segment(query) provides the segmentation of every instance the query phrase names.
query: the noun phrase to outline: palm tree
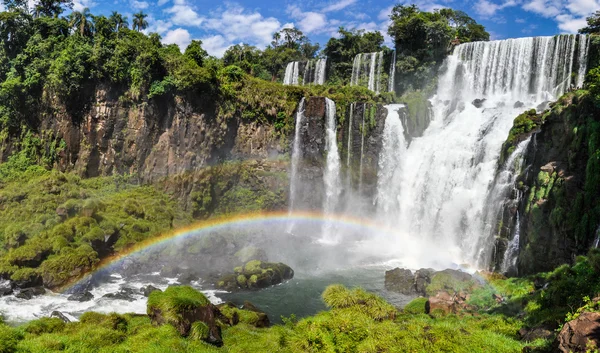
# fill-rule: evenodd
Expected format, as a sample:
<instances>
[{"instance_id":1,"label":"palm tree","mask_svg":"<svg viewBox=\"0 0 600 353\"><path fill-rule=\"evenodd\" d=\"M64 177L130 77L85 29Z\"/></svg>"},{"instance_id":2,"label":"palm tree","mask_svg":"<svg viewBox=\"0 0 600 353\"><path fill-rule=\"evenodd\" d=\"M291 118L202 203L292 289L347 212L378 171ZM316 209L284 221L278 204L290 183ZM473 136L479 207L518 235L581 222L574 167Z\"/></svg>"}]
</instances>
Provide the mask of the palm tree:
<instances>
[{"instance_id":1,"label":"palm tree","mask_svg":"<svg viewBox=\"0 0 600 353\"><path fill-rule=\"evenodd\" d=\"M79 32L81 36L91 35L93 31L93 24L91 20L90 20L92 16L89 8L85 8L82 12L74 11L69 15L70 22L70 26L74 28Z\"/></svg>"},{"instance_id":2,"label":"palm tree","mask_svg":"<svg viewBox=\"0 0 600 353\"><path fill-rule=\"evenodd\" d=\"M133 15L133 20L132 29L135 30L140 31L140 32L148 27L148 23L145 19L148 15L140 11L140 12Z\"/></svg>"},{"instance_id":3,"label":"palm tree","mask_svg":"<svg viewBox=\"0 0 600 353\"><path fill-rule=\"evenodd\" d=\"M127 28L129 24L128 23L128 19L126 16L122 16L121 14L114 10L109 18L109 21L113 24L114 28L114 31L117 32L121 29L123 28Z\"/></svg>"}]
</instances>

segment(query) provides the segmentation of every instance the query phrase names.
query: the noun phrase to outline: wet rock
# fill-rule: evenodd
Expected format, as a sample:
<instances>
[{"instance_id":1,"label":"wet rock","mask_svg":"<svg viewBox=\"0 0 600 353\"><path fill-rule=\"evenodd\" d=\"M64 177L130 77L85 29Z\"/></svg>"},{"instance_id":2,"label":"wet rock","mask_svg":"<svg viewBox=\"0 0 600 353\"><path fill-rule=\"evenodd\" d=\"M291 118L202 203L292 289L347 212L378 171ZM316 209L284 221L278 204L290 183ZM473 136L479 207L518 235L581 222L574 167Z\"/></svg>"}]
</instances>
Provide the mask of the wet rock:
<instances>
[{"instance_id":1,"label":"wet rock","mask_svg":"<svg viewBox=\"0 0 600 353\"><path fill-rule=\"evenodd\" d=\"M121 300L128 301L132 302L136 300L133 296L135 293L134 289L128 288L123 288L118 292L114 293L110 293L103 295L103 298L107 298L115 300Z\"/></svg>"},{"instance_id":2,"label":"wet rock","mask_svg":"<svg viewBox=\"0 0 600 353\"><path fill-rule=\"evenodd\" d=\"M229 302L219 305L218 308L225 317L232 327L240 322L259 328L265 328L270 326L270 321L266 313L263 312L251 303L246 300L240 309L233 303Z\"/></svg>"},{"instance_id":3,"label":"wet rock","mask_svg":"<svg viewBox=\"0 0 600 353\"><path fill-rule=\"evenodd\" d=\"M556 351L566 353L571 353L586 352L588 348L594 347L596 348L600 346L600 313L596 312L584 312L576 319L565 324L556 338L555 343Z\"/></svg>"},{"instance_id":4,"label":"wet rock","mask_svg":"<svg viewBox=\"0 0 600 353\"><path fill-rule=\"evenodd\" d=\"M282 263L270 263L257 260L247 262L244 266L238 267L234 269L235 274L229 274L221 277L217 284L217 288L231 291L243 289L248 289L252 290L264 288L281 283L294 277L294 271L290 267Z\"/></svg>"},{"instance_id":5,"label":"wet rock","mask_svg":"<svg viewBox=\"0 0 600 353\"><path fill-rule=\"evenodd\" d=\"M385 287L387 290L407 295L416 294L415 285L415 277L411 271L407 269L396 268L392 270L385 272Z\"/></svg>"},{"instance_id":6,"label":"wet rock","mask_svg":"<svg viewBox=\"0 0 600 353\"><path fill-rule=\"evenodd\" d=\"M177 281L182 284L187 285L191 283L193 281L195 281L199 279L199 277L198 275L191 272L188 272L186 271L178 277Z\"/></svg>"},{"instance_id":7,"label":"wet rock","mask_svg":"<svg viewBox=\"0 0 600 353\"><path fill-rule=\"evenodd\" d=\"M86 302L90 301L94 298L93 294L88 291L84 291L86 292L76 293L68 297L67 300L72 301L82 302Z\"/></svg>"},{"instance_id":8,"label":"wet rock","mask_svg":"<svg viewBox=\"0 0 600 353\"><path fill-rule=\"evenodd\" d=\"M529 329L523 328L518 331L519 335L522 341L528 342L532 342L538 339L548 339L553 336L553 332L551 329L544 327L536 327Z\"/></svg>"},{"instance_id":9,"label":"wet rock","mask_svg":"<svg viewBox=\"0 0 600 353\"><path fill-rule=\"evenodd\" d=\"M426 290L427 286L431 283L431 276L436 272L432 269L420 269L415 272L415 291L420 295L425 296L426 294Z\"/></svg>"},{"instance_id":10,"label":"wet rock","mask_svg":"<svg viewBox=\"0 0 600 353\"><path fill-rule=\"evenodd\" d=\"M14 296L17 298L28 300L29 300L36 296L42 295L46 293L46 290L42 287L31 287L33 288L29 288L23 289L18 293Z\"/></svg>"},{"instance_id":11,"label":"wet rock","mask_svg":"<svg viewBox=\"0 0 600 353\"><path fill-rule=\"evenodd\" d=\"M487 100L485 99L475 99L472 103L476 108L480 108L482 107L484 102Z\"/></svg>"},{"instance_id":12,"label":"wet rock","mask_svg":"<svg viewBox=\"0 0 600 353\"><path fill-rule=\"evenodd\" d=\"M514 103L513 108L517 109L520 108L524 107L526 105L523 102L519 101L518 101Z\"/></svg>"},{"instance_id":13,"label":"wet rock","mask_svg":"<svg viewBox=\"0 0 600 353\"><path fill-rule=\"evenodd\" d=\"M536 111L538 112L542 112L550 108L550 102L548 101L544 101L546 102L543 102L536 107Z\"/></svg>"},{"instance_id":14,"label":"wet rock","mask_svg":"<svg viewBox=\"0 0 600 353\"><path fill-rule=\"evenodd\" d=\"M438 315L456 314L466 310L473 309L466 303L469 299L469 295L463 292L452 294L442 291L431 297L430 296L425 306L425 310L427 314Z\"/></svg>"},{"instance_id":15,"label":"wet rock","mask_svg":"<svg viewBox=\"0 0 600 353\"><path fill-rule=\"evenodd\" d=\"M140 290L140 291L145 297L149 297L151 293L156 292L154 291L162 292L161 290L151 285L147 285L149 286L143 287Z\"/></svg>"},{"instance_id":16,"label":"wet rock","mask_svg":"<svg viewBox=\"0 0 600 353\"><path fill-rule=\"evenodd\" d=\"M222 346L221 330L216 319L222 316L218 308L215 306L201 293L188 286L171 286L164 292L153 292L149 298L147 312L153 324L158 325L169 324L175 327L183 337L190 337L195 339L199 339L217 346ZM187 305L180 305L183 301Z\"/></svg>"},{"instance_id":17,"label":"wet rock","mask_svg":"<svg viewBox=\"0 0 600 353\"><path fill-rule=\"evenodd\" d=\"M0 297L12 294L13 293L13 289L11 285L10 281L4 281L0 280Z\"/></svg>"},{"instance_id":18,"label":"wet rock","mask_svg":"<svg viewBox=\"0 0 600 353\"><path fill-rule=\"evenodd\" d=\"M25 289L26 288L40 287L45 284L44 283L42 277L36 274L31 274L28 278L24 278L18 281L12 281L12 287L15 288Z\"/></svg>"},{"instance_id":19,"label":"wet rock","mask_svg":"<svg viewBox=\"0 0 600 353\"><path fill-rule=\"evenodd\" d=\"M69 318L59 311L53 311L49 317L52 318L57 318L61 320L65 323L68 323L72 321Z\"/></svg>"}]
</instances>

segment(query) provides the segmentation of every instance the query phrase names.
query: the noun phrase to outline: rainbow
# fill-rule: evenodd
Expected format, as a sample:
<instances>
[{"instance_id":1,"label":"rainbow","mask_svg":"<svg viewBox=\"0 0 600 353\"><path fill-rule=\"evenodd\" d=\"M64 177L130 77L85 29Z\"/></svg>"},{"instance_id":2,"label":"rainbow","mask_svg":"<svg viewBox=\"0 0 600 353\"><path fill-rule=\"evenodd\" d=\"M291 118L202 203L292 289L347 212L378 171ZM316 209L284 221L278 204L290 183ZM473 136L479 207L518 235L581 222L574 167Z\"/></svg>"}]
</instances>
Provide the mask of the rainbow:
<instances>
[{"instance_id":1,"label":"rainbow","mask_svg":"<svg viewBox=\"0 0 600 353\"><path fill-rule=\"evenodd\" d=\"M104 258L97 264L94 270L75 281L59 289L60 292L65 292L77 286L98 272L108 270L127 258L175 240L186 239L230 227L246 227L260 225L287 224L291 222L321 224L328 222L341 226L377 234L392 235L398 233L394 230L369 220L339 215L326 215L314 212L267 212L263 213L240 214L212 218L150 238L138 243L117 254Z\"/></svg>"}]
</instances>

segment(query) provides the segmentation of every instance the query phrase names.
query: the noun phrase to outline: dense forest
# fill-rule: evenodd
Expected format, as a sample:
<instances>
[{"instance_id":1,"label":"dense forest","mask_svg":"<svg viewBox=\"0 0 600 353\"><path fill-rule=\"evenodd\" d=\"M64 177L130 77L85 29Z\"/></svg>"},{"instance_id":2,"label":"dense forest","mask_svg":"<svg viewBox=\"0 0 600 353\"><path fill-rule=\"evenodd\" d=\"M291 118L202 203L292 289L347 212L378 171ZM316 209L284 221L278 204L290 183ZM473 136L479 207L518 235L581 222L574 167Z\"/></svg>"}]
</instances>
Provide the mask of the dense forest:
<instances>
[{"instance_id":1,"label":"dense forest","mask_svg":"<svg viewBox=\"0 0 600 353\"><path fill-rule=\"evenodd\" d=\"M442 63L458 44L491 40L488 31L465 13L447 8L429 12L412 5L397 5L391 10L389 32L394 48L386 47L383 34L343 27L322 47L296 28L285 28L273 34L273 41L264 49L245 44L231 46L220 59L209 55L197 39L186 48L162 44L160 35L148 32L147 14L139 12L130 19L115 11L109 17L73 10L71 0L38 0L31 9L27 0L3 0L5 11L0 14L0 294L29 293L41 287L58 292L101 266L108 259L168 232L203 220L255 212L285 210L290 200L287 194L291 147L298 102L324 96L337 104L336 125L346 126L357 101L363 103L362 139L377 128L378 105L405 103L411 123L424 131L430 118L428 99L433 95ZM204 295L185 285L149 293L147 315L85 313L75 322L56 317L39 319L19 326L0 321L0 352L261 352L548 352L558 350L557 334L578 318L600 313L600 254L589 246L600 216L599 161L600 58L597 50L591 53L584 87L569 92L543 112L529 111L516 118L503 149L502 161L522 141L550 126L569 136L569 148L548 143L548 150L568 149L570 167L584 175L573 193L566 177L553 175L531 181L521 180L519 187L527 194L533 226L523 264L529 276L508 278L498 273L480 271L467 278L455 273L431 273L421 295L400 310L369 291L331 284L321 296L328 310L306 318L284 317L281 324L271 326L258 309L245 302L243 309L229 302L214 307ZM383 51L386 66L395 65L391 92L377 93L351 83L356 55ZM547 222L553 229L547 232L576 242L571 261L553 270L531 264L550 236L539 236ZM282 85L287 63L324 58L328 60L325 85ZM277 272L251 256L235 266L233 282L251 286L265 273ZM241 249L228 249L236 240L209 239L187 251L204 251L228 258L239 257ZM579 33L590 35L590 47L600 47L600 10ZM431 298L440 299L440 293L451 296L451 307L433 308ZM163 135L181 150L161 150ZM590 338L588 352L598 350ZM171 125L186 131L180 137ZM102 118L111 123L95 127ZM568 203L577 199L573 210Z\"/></svg>"}]
</instances>

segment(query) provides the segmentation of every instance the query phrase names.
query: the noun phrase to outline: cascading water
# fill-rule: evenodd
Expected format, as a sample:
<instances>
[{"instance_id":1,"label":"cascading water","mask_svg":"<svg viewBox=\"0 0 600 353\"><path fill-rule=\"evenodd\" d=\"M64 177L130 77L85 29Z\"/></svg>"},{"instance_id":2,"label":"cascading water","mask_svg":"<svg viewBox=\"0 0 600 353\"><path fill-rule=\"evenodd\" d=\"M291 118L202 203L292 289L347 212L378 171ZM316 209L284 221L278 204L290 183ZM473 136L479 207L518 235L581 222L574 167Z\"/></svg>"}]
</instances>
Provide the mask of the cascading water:
<instances>
[{"instance_id":1,"label":"cascading water","mask_svg":"<svg viewBox=\"0 0 600 353\"><path fill-rule=\"evenodd\" d=\"M439 77L437 94L431 99L433 114L431 123L421 138L414 138L405 152L384 148L380 155L380 178L394 174L393 183L380 182L377 201L380 220L405 235L412 243L397 243L403 254L413 252L411 246L423 248L439 246L452 263L468 262L481 267L488 267L494 242L485 231L485 217L488 194L493 188L492 181L496 172L499 153L516 116L524 110L534 108L544 101L555 100L570 87L572 71L580 69L582 60L576 59L574 54L580 42L574 34L562 36L513 39L499 41L466 43L456 47L454 53L444 62L444 71ZM399 164L386 162L398 158L397 153L404 153ZM441 255L428 250L422 257ZM393 184L393 190L387 189Z\"/></svg>"},{"instance_id":2,"label":"cascading water","mask_svg":"<svg viewBox=\"0 0 600 353\"><path fill-rule=\"evenodd\" d=\"M296 188L299 182L298 170L302 155L302 150L300 144L300 134L302 125L304 120L305 104L305 98L302 98L298 106L296 114L295 133L292 150L291 162L290 183L289 206L289 213L294 212L297 194ZM288 227L288 233L292 233L294 225L291 221Z\"/></svg>"},{"instance_id":3,"label":"cascading water","mask_svg":"<svg viewBox=\"0 0 600 353\"><path fill-rule=\"evenodd\" d=\"M377 52L362 54L358 54L353 61L353 68L351 81L351 85L363 85L369 89L377 93L380 93L380 89L383 66L383 51Z\"/></svg>"},{"instance_id":4,"label":"cascading water","mask_svg":"<svg viewBox=\"0 0 600 353\"><path fill-rule=\"evenodd\" d=\"M322 58L320 59L307 61L304 67L304 71L302 75L302 85L310 85L308 84L322 85L325 83L326 75L327 58ZM297 61L288 63L287 65L283 83L285 85L299 85L300 83L299 79L301 68L301 63Z\"/></svg>"},{"instance_id":5,"label":"cascading water","mask_svg":"<svg viewBox=\"0 0 600 353\"><path fill-rule=\"evenodd\" d=\"M579 55L578 59L579 67L577 81L577 87L579 88L583 87L586 72L587 68L587 56L589 43L590 39L589 36L583 35L578 35L579 47Z\"/></svg>"},{"instance_id":6,"label":"cascading water","mask_svg":"<svg viewBox=\"0 0 600 353\"><path fill-rule=\"evenodd\" d=\"M405 140L403 128L398 111L405 105L397 104L384 106L389 111L385 121L383 136L383 144L379 162L378 184L376 201L378 208L378 215L387 219L396 216L395 212L398 208L402 193L400 182L402 173L403 159L407 148L407 144Z\"/></svg>"},{"instance_id":7,"label":"cascading water","mask_svg":"<svg viewBox=\"0 0 600 353\"><path fill-rule=\"evenodd\" d=\"M283 84L286 85L298 85L299 79L298 81L299 75L299 62L289 62L286 68Z\"/></svg>"},{"instance_id":8,"label":"cascading water","mask_svg":"<svg viewBox=\"0 0 600 353\"><path fill-rule=\"evenodd\" d=\"M392 60L390 67L389 79L388 90L390 92L395 92L395 84L396 64L396 52L394 49Z\"/></svg>"},{"instance_id":9,"label":"cascading water","mask_svg":"<svg viewBox=\"0 0 600 353\"><path fill-rule=\"evenodd\" d=\"M516 263L518 258L520 242L520 217L518 211L516 215L515 230L513 238L511 239L506 250L501 268L502 273L505 273L512 269L516 269Z\"/></svg>"},{"instance_id":10,"label":"cascading water","mask_svg":"<svg viewBox=\"0 0 600 353\"><path fill-rule=\"evenodd\" d=\"M341 190L340 170L341 168L340 157L337 144L337 134L336 111L335 103L331 99L326 99L326 151L327 155L324 173L325 199L324 197L323 210L325 216L334 214L336 210ZM336 244L339 240L334 225L330 221L323 225L321 240L323 243Z\"/></svg>"}]
</instances>

